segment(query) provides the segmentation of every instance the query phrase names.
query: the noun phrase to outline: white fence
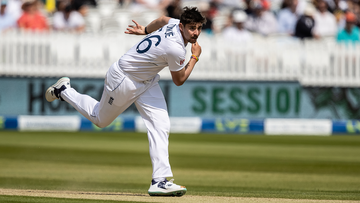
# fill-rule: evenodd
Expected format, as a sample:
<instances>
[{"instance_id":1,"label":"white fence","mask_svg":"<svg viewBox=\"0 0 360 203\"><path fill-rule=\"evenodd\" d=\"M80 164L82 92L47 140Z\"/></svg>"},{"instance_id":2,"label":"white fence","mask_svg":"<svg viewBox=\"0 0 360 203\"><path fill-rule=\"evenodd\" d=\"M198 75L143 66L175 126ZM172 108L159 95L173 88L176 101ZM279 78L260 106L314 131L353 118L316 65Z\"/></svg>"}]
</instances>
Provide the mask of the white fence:
<instances>
[{"instance_id":1,"label":"white fence","mask_svg":"<svg viewBox=\"0 0 360 203\"><path fill-rule=\"evenodd\" d=\"M298 81L303 85L360 87L360 45L348 46L336 44L333 40L322 41L318 40L301 42L297 40L279 37L274 37L265 39L256 37L252 43L239 45L225 42L220 36L212 36L202 35L199 39L199 43L202 47L202 54L190 78L192 80L238 80L267 81ZM123 34L113 35L97 35L85 34L81 35L54 33L39 33L35 34L10 32L0 34L0 76L23 76L58 77L62 76L103 78L109 66L118 59L139 40L143 37ZM162 79L172 79L166 67L161 73ZM190 58L190 45L188 45L188 58Z\"/></svg>"}]
</instances>

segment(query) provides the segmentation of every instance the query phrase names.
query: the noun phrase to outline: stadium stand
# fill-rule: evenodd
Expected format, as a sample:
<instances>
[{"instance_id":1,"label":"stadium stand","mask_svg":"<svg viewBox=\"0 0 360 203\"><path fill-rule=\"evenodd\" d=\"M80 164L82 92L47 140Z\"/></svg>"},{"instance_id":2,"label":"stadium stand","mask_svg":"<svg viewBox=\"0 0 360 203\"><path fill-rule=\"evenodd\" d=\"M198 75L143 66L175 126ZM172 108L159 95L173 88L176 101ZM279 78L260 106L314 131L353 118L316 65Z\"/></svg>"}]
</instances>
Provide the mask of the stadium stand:
<instances>
[{"instance_id":1,"label":"stadium stand","mask_svg":"<svg viewBox=\"0 0 360 203\"><path fill-rule=\"evenodd\" d=\"M241 80L264 81L299 81L302 85L333 86L342 86L355 87L360 86L360 64L359 60L360 44L355 44L350 45L337 43L334 37L330 37L313 40L301 40L297 38L277 34L266 37L253 33L253 39L252 43L237 45L225 41L220 33L210 34L204 33L198 38L203 50L200 60L189 80ZM163 11L155 10L150 10L139 13L131 11L128 4L122 7L115 1L103 0L98 2L97 7L89 7L86 17L86 29L84 33L78 34L49 31L45 33L29 32L22 32L16 29L11 30L1 33L0 48L0 76L17 76L26 77L30 76L55 77L66 75L70 77L84 77L103 78L109 66L130 48L142 36L130 36L123 33L133 18L141 24L147 24L153 19L161 15ZM223 7L213 19L216 30L221 30L222 27L227 26L231 9ZM162 79L170 79L170 74L167 69L161 72ZM183 1L184 5L196 5L196 1ZM279 5L273 5L272 8L279 8ZM190 49L187 54L190 56Z\"/></svg>"}]
</instances>

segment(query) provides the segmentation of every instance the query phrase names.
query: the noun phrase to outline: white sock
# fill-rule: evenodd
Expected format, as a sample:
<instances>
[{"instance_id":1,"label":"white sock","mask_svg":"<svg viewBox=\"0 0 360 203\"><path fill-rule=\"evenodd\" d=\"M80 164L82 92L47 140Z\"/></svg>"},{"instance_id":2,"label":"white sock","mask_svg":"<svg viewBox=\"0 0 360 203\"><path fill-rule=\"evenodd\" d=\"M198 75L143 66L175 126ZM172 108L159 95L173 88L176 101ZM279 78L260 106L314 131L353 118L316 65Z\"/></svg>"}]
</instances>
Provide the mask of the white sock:
<instances>
[{"instance_id":1,"label":"white sock","mask_svg":"<svg viewBox=\"0 0 360 203\"><path fill-rule=\"evenodd\" d=\"M153 180L157 182L160 182L165 180L167 178L154 178Z\"/></svg>"}]
</instances>

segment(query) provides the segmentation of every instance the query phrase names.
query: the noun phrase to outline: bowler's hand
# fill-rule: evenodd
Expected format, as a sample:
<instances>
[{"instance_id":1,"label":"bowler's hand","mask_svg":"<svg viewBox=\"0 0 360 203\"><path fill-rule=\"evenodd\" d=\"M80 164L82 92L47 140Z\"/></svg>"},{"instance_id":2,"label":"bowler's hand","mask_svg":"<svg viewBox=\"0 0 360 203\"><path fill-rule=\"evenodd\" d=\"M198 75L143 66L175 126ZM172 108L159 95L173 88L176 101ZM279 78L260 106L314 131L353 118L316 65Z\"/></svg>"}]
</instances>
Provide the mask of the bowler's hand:
<instances>
[{"instance_id":1,"label":"bowler's hand","mask_svg":"<svg viewBox=\"0 0 360 203\"><path fill-rule=\"evenodd\" d=\"M127 29L128 30L124 32L127 34L142 35L143 35L147 34L145 32L145 27L139 24L134 20L131 21L135 23L135 27L134 25L129 25Z\"/></svg>"},{"instance_id":2,"label":"bowler's hand","mask_svg":"<svg viewBox=\"0 0 360 203\"><path fill-rule=\"evenodd\" d=\"M199 42L196 42L192 44L191 50L192 54L198 57L200 56L201 52L201 46L197 43Z\"/></svg>"}]
</instances>

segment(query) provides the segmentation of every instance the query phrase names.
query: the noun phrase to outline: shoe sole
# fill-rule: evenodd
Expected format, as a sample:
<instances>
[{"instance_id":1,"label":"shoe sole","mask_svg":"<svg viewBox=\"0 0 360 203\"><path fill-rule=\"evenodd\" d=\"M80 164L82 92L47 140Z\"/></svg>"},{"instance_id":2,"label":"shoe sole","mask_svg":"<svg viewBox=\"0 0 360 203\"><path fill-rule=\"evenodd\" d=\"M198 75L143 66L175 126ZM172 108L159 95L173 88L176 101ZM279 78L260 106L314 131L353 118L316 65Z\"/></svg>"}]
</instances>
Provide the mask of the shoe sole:
<instances>
[{"instance_id":1,"label":"shoe sole","mask_svg":"<svg viewBox=\"0 0 360 203\"><path fill-rule=\"evenodd\" d=\"M51 102L58 99L58 97L57 99L55 95L55 98L53 97L51 92L53 91L54 87L55 86L57 86L61 83L66 82L70 82L70 79L67 77L63 77L61 78L54 84L48 88L45 94L45 97L48 102Z\"/></svg>"},{"instance_id":2,"label":"shoe sole","mask_svg":"<svg viewBox=\"0 0 360 203\"><path fill-rule=\"evenodd\" d=\"M185 195L185 194L187 190L181 190L179 191L175 191L166 193L160 192L149 192L147 193L151 196L173 196L180 197L184 195Z\"/></svg>"}]
</instances>

